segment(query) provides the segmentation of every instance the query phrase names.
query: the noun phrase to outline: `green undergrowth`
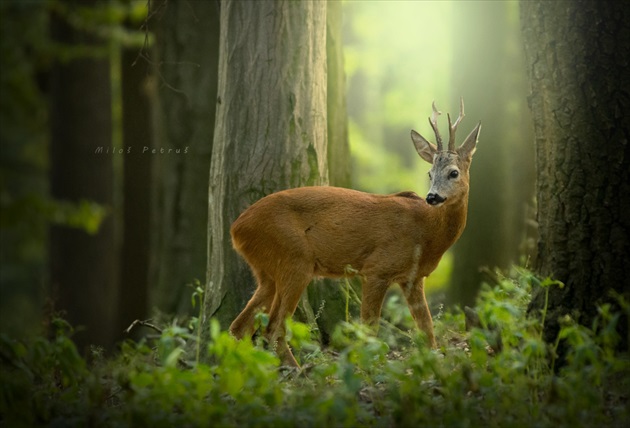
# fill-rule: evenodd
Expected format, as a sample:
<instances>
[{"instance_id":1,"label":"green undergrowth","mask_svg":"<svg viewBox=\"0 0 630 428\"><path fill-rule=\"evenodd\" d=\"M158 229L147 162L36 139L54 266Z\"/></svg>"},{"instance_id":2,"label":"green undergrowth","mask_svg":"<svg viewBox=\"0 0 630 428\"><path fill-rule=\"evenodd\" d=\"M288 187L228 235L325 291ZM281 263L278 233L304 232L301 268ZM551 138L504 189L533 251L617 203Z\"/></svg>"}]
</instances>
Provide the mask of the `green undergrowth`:
<instances>
[{"instance_id":1,"label":"green undergrowth","mask_svg":"<svg viewBox=\"0 0 630 428\"><path fill-rule=\"evenodd\" d=\"M311 339L312 329L307 325L289 322L290 341L303 368L297 370L284 367L262 339L236 341L215 322L211 323L211 340L207 347L197 346L198 331L173 324L162 328L158 338L123 343L117 357L105 360L98 352L84 360L71 341L72 327L60 319L53 320L54 334L51 339L40 338L27 342L1 337L0 406L0 426L109 427L194 427L198 426L227 427L411 427L422 426L465 427L558 427L626 426L629 417L628 400L630 363L627 355L617 354L619 313L611 313L610 306L600 306L598 319L590 330L564 318L557 341L548 345L541 338L543 317L531 318L525 315L532 287L562 286L557 281L541 280L526 271L516 270L495 285L483 288L476 308L441 312L434 317L439 350L428 350L424 336L413 328L408 314L396 301L388 302L387 312L399 314L399 319L384 324L377 336L360 324L341 322L333 335L331 346L325 349ZM561 342L567 352L560 364L556 353ZM617 297L627 317L629 309L628 301Z\"/></svg>"}]
</instances>

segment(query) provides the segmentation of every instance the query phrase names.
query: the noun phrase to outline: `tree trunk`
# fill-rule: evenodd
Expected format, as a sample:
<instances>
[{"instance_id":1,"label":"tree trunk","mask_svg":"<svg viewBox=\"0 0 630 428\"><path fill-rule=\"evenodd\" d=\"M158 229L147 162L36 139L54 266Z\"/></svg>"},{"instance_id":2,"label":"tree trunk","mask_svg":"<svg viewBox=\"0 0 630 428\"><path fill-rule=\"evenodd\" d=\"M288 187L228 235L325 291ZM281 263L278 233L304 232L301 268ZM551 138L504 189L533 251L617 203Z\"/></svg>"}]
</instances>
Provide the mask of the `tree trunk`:
<instances>
[{"instance_id":1,"label":"tree trunk","mask_svg":"<svg viewBox=\"0 0 630 428\"><path fill-rule=\"evenodd\" d=\"M192 288L186 286L195 280L205 281L207 257L207 200L209 169L212 149L217 83L219 21L217 3L212 1L165 1L155 4L157 28L157 51L159 67L156 73L159 90L159 105L156 153L150 157L155 161L157 190L154 205L154 253L151 264L152 304L166 313L190 314Z\"/></svg>"},{"instance_id":2,"label":"tree trunk","mask_svg":"<svg viewBox=\"0 0 630 428\"><path fill-rule=\"evenodd\" d=\"M348 137L348 125L346 105L345 77L343 57L342 30L342 3L337 1L327 2L326 42L327 60L327 124L329 185L347 188L351 187L351 161ZM307 289L309 302L314 312L318 315L316 320L323 343L328 342L338 322L345 319L346 295L345 286L340 286L339 281L331 279L320 279L313 282ZM358 316L360 308L353 300L349 304L350 311L354 316Z\"/></svg>"},{"instance_id":3,"label":"tree trunk","mask_svg":"<svg viewBox=\"0 0 630 428\"><path fill-rule=\"evenodd\" d=\"M506 268L517 260L525 222L526 205L533 195L533 150L523 150L530 146L531 127L528 120L522 120L528 113L525 103L526 77L521 67L517 20L509 20L511 4L505 2L460 2L454 9L455 29L466 37L455 38L453 58L453 89L455 100L462 96L466 101L466 118L459 139L463 138L477 120L484 122L480 137L479 149L475 154L472 167L467 224L465 232L454 247L454 266L447 297L448 304L473 305L483 280L488 280L482 269Z\"/></svg>"},{"instance_id":4,"label":"tree trunk","mask_svg":"<svg viewBox=\"0 0 630 428\"><path fill-rule=\"evenodd\" d=\"M202 330L207 335L209 318L216 317L226 329L251 296L255 285L248 267L232 248L229 232L230 225L244 209L257 200L273 192L292 187L327 184L326 87L326 2L256 1L229 1L221 2L221 31L217 117L210 175L208 235L209 257Z\"/></svg>"},{"instance_id":5,"label":"tree trunk","mask_svg":"<svg viewBox=\"0 0 630 428\"><path fill-rule=\"evenodd\" d=\"M64 61L58 60L54 63L51 73L51 136L50 150L51 162L50 177L51 195L54 199L73 202L92 201L111 209L113 201L112 127L111 108L110 60L101 52ZM77 332L75 339L80 348L92 344L110 348L113 344L113 327L115 303L116 259L113 218L111 214L106 217L97 233L92 236L83 230L62 226L51 226L49 255L50 265L50 279L54 294L58 296L57 308L66 311L67 320L75 326L83 326L86 330ZM71 46L91 46L94 52L105 48L105 44L86 33L73 27L57 15L52 18L52 38L58 43Z\"/></svg>"},{"instance_id":6,"label":"tree trunk","mask_svg":"<svg viewBox=\"0 0 630 428\"><path fill-rule=\"evenodd\" d=\"M628 121L630 77L627 67L630 55L627 45L630 34L630 9L622 2L571 1L567 2L528 1L521 3L521 17L531 90L530 105L534 120L538 176L537 189L539 237L536 271L544 277L549 276L564 282L565 288L554 287L550 288L545 338L554 341L559 328L557 319L567 314L588 327L597 313L596 305L611 300L610 290L628 294L630 287L629 231L630 227L630 125ZM536 312L544 307L544 291L538 289L529 309ZM623 320L618 323L625 332L622 336L627 349L627 322Z\"/></svg>"},{"instance_id":7,"label":"tree trunk","mask_svg":"<svg viewBox=\"0 0 630 428\"><path fill-rule=\"evenodd\" d=\"M327 5L326 40L327 68L327 123L329 184L333 186L349 188L351 184L351 158L348 137L348 124L346 102L346 92L342 32L342 1L329 1Z\"/></svg>"},{"instance_id":8,"label":"tree trunk","mask_svg":"<svg viewBox=\"0 0 630 428\"><path fill-rule=\"evenodd\" d=\"M152 171L153 160L142 150L145 146L153 148L152 141L154 137L151 103L155 97L154 90L154 78L149 74L147 64L138 57L138 47L127 47L122 51L121 64L122 107L123 157L123 240L121 252L121 276L118 300L117 333L123 332L135 319L144 319L148 316L150 233Z\"/></svg>"}]
</instances>

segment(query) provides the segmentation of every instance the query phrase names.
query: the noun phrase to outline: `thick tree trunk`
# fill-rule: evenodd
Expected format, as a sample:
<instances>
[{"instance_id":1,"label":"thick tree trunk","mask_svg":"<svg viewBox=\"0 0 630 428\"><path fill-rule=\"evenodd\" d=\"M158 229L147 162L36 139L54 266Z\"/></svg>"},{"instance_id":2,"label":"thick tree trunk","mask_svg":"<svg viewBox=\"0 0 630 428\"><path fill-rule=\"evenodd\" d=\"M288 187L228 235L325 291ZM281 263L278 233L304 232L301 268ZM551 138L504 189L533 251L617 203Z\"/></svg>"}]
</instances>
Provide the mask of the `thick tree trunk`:
<instances>
[{"instance_id":1,"label":"thick tree trunk","mask_svg":"<svg viewBox=\"0 0 630 428\"><path fill-rule=\"evenodd\" d=\"M109 59L102 53L54 63L51 73L51 137L50 150L51 162L50 177L51 195L54 199L75 202L86 200L111 208L113 203L113 182L110 68ZM113 344L113 327L115 305L116 261L113 219L111 213L105 219L97 233L93 236L83 230L62 226L52 226L50 233L50 281L57 298L57 308L66 311L67 319L74 325L86 328L77 333L75 338L80 349L92 344L110 348ZM71 45L86 45L103 49L105 45L89 35L72 27L56 15L52 21L53 38L56 42Z\"/></svg>"},{"instance_id":2,"label":"thick tree trunk","mask_svg":"<svg viewBox=\"0 0 630 428\"><path fill-rule=\"evenodd\" d=\"M217 117L210 175L208 232L209 257L202 331L207 332L207 324L211 316L216 316L226 329L251 296L255 285L248 267L232 248L229 232L230 225L244 209L260 198L273 192L292 187L323 184L327 183L326 87L326 2L257 1L226 1L221 3L221 31Z\"/></svg>"},{"instance_id":3,"label":"thick tree trunk","mask_svg":"<svg viewBox=\"0 0 630 428\"><path fill-rule=\"evenodd\" d=\"M192 312L191 301L192 288L187 286L196 279L203 283L205 279L207 258L207 215L208 179L212 147L216 99L219 25L218 6L215 1L170 1L155 3L157 28L157 44L159 67L156 73L159 92L159 105L156 154L151 157L155 161L157 189L154 204L154 253L151 264L151 303L163 311L170 313L188 314Z\"/></svg>"},{"instance_id":4,"label":"thick tree trunk","mask_svg":"<svg viewBox=\"0 0 630 428\"><path fill-rule=\"evenodd\" d=\"M550 291L545 338L554 340L558 330L558 319L566 313L589 327L596 313L596 305L610 299L609 292L627 293L630 288L630 235L630 124L627 119L630 108L630 75L627 68L630 57L627 42L630 36L630 9L622 2L569 1L527 1L521 3L521 16L531 89L530 106L534 117L538 176L537 189L539 234L537 272L543 276L551 276L565 283L565 288L553 287ZM544 306L544 293L538 292L529 308L536 312ZM623 338L627 348L627 330Z\"/></svg>"},{"instance_id":5,"label":"thick tree trunk","mask_svg":"<svg viewBox=\"0 0 630 428\"><path fill-rule=\"evenodd\" d=\"M471 128L478 119L483 122L479 145L471 169L471 184L466 231L454 247L454 268L447 297L448 303L472 306L483 281L489 279L482 269L506 268L517 260L525 224L526 205L533 197L533 149L529 151L532 131L525 102L526 90L526 76L522 68L518 22L514 19L510 20L512 5L507 2L461 2L453 9L458 34L466 34L465 39L456 38L454 42L453 63L453 89L455 100L462 96L466 101L466 117L462 126ZM467 134L467 129L462 129L460 139ZM479 25L485 21L493 25Z\"/></svg>"}]
</instances>

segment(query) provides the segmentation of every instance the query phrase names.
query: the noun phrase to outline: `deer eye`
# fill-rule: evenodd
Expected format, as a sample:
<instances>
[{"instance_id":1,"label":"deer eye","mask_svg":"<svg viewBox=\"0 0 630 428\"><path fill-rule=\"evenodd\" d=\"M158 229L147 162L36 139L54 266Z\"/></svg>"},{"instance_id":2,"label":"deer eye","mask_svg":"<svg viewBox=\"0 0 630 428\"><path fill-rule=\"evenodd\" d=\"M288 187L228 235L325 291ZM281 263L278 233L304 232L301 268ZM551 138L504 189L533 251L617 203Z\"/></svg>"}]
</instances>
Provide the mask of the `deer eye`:
<instances>
[{"instance_id":1,"label":"deer eye","mask_svg":"<svg viewBox=\"0 0 630 428\"><path fill-rule=\"evenodd\" d=\"M453 179L458 177L459 175L459 171L455 170L454 170L449 173L449 178L453 178Z\"/></svg>"},{"instance_id":2,"label":"deer eye","mask_svg":"<svg viewBox=\"0 0 630 428\"><path fill-rule=\"evenodd\" d=\"M428 174L430 181L432 179L432 175L430 171Z\"/></svg>"}]
</instances>

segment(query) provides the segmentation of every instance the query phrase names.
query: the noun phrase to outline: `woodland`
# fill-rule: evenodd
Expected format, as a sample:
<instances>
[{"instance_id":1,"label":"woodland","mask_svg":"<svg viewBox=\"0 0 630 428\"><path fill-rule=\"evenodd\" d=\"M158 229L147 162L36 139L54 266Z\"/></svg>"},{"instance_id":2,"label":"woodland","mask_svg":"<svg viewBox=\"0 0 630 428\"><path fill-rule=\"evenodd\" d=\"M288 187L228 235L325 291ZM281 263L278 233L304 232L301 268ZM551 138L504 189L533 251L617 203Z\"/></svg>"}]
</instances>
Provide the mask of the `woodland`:
<instances>
[{"instance_id":1,"label":"woodland","mask_svg":"<svg viewBox=\"0 0 630 428\"><path fill-rule=\"evenodd\" d=\"M145 0L1 0L0 9L0 426L110 427L163 426L325 427L628 426L630 422L630 144L630 8L625 2L584 0L459 1ZM433 350L405 303L403 284L391 286L385 297L378 332L361 322L361 278L315 279L302 294L295 315L286 321L286 339L301 367L285 366L263 333L271 320L266 312L256 313L257 335L237 340L227 329L254 293L256 283L246 262L232 247L229 227L246 208L272 192L308 186L335 186L379 194L410 192L427 197L430 165L417 155L409 131L431 136L432 102L444 113L439 124L446 129L446 113L456 116L462 98L466 101L460 140L481 120L482 126L470 171L470 190L465 231L423 283L438 345Z\"/></svg>"}]
</instances>

